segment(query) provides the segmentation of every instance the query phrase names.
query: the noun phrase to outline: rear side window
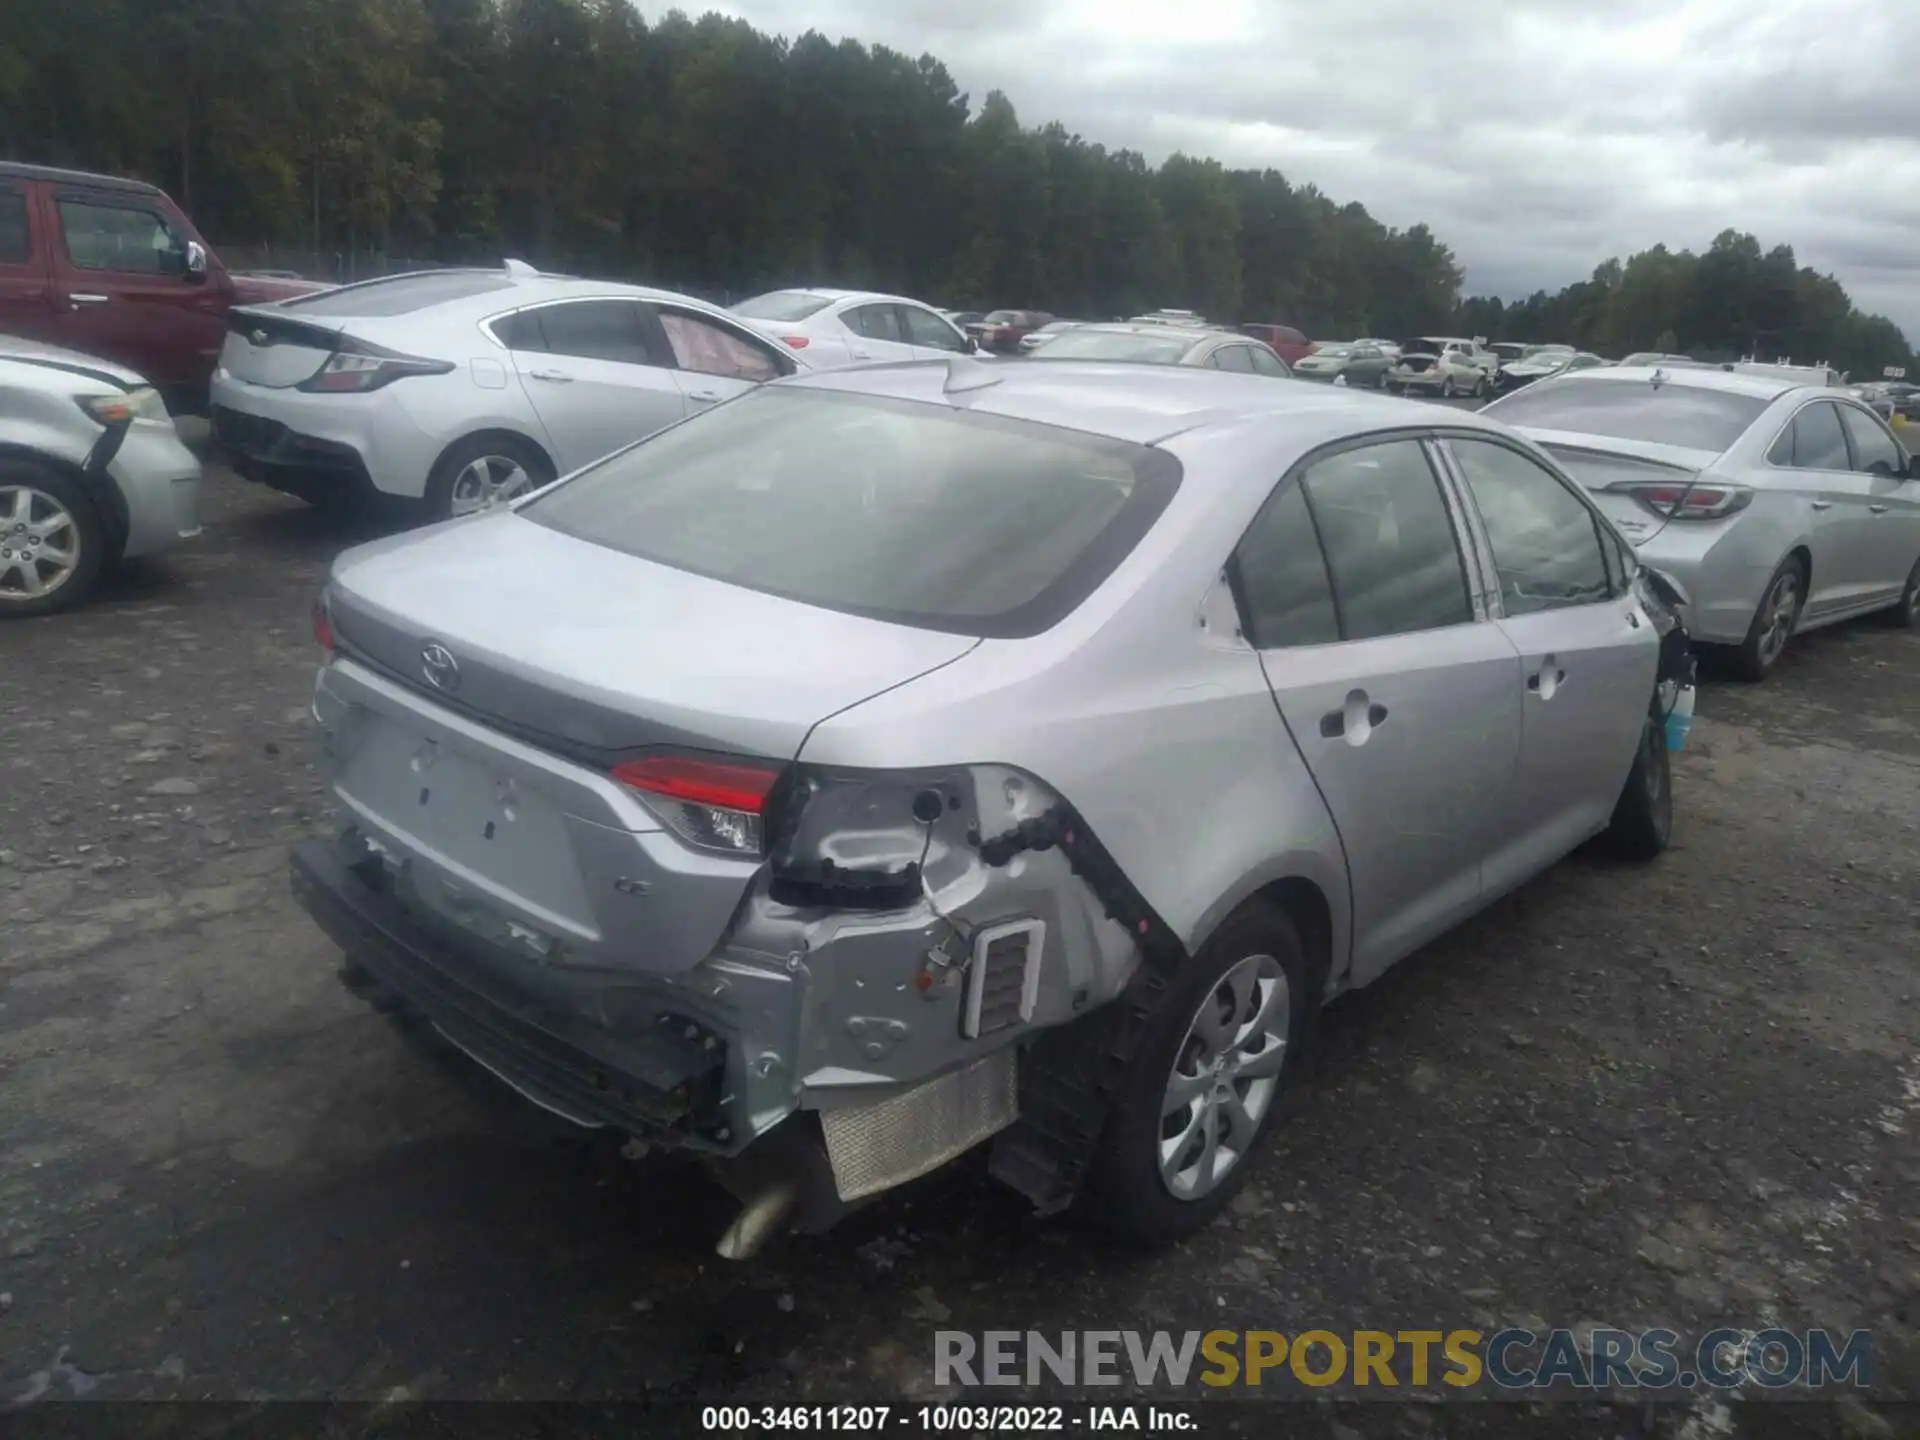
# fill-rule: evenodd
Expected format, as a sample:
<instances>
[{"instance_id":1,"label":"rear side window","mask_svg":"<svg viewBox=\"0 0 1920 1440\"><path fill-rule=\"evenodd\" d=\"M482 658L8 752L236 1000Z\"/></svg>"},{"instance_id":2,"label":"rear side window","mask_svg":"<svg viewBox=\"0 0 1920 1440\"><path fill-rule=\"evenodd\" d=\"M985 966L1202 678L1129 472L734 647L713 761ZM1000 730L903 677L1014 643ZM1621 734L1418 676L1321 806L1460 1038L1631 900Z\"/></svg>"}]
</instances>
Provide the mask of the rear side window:
<instances>
[{"instance_id":1,"label":"rear side window","mask_svg":"<svg viewBox=\"0 0 1920 1440\"><path fill-rule=\"evenodd\" d=\"M31 235L25 196L20 191L0 188L0 264L14 265L28 262L32 256Z\"/></svg>"},{"instance_id":2,"label":"rear side window","mask_svg":"<svg viewBox=\"0 0 1920 1440\"><path fill-rule=\"evenodd\" d=\"M1253 369L1256 373L1270 377L1285 378L1291 373L1283 362L1269 350L1258 347L1248 347Z\"/></svg>"},{"instance_id":3,"label":"rear side window","mask_svg":"<svg viewBox=\"0 0 1920 1440\"><path fill-rule=\"evenodd\" d=\"M1852 463L1835 405L1823 402L1804 406L1770 449L1768 459L1773 464L1790 468L1835 471L1850 471Z\"/></svg>"},{"instance_id":4,"label":"rear side window","mask_svg":"<svg viewBox=\"0 0 1920 1440\"><path fill-rule=\"evenodd\" d=\"M401 275L328 290L282 302L282 307L310 316L347 316L372 318L411 314L437 305L512 289L515 282L498 272L440 271Z\"/></svg>"},{"instance_id":5,"label":"rear side window","mask_svg":"<svg viewBox=\"0 0 1920 1440\"><path fill-rule=\"evenodd\" d=\"M1301 480L1325 552L1342 639L1355 640L1415 632L1469 622L1474 616L1452 521L1424 451L1416 440L1395 440L1336 453L1307 467Z\"/></svg>"},{"instance_id":6,"label":"rear side window","mask_svg":"<svg viewBox=\"0 0 1920 1440\"><path fill-rule=\"evenodd\" d=\"M575 537L669 566L820 607L940 631L994 637L1036 635L1076 607L1138 543L1178 489L1179 462L1163 451L1075 431L881 397L773 385L686 421L613 456L522 508L521 515Z\"/></svg>"},{"instance_id":7,"label":"rear side window","mask_svg":"<svg viewBox=\"0 0 1920 1440\"><path fill-rule=\"evenodd\" d=\"M1259 649L1313 645L1338 641L1340 633L1325 561L1301 485L1287 482L1268 502L1238 546L1233 560L1234 580L1243 609L1251 643Z\"/></svg>"},{"instance_id":8,"label":"rear side window","mask_svg":"<svg viewBox=\"0 0 1920 1440\"><path fill-rule=\"evenodd\" d=\"M657 313L679 369L686 371L734 378L759 383L787 372L766 347L702 317L663 308Z\"/></svg>"},{"instance_id":9,"label":"rear side window","mask_svg":"<svg viewBox=\"0 0 1920 1440\"><path fill-rule=\"evenodd\" d=\"M1892 437L1878 421L1852 406L1840 406L1839 411L1846 431L1852 442L1855 470L1890 476L1904 474L1906 467L1905 457Z\"/></svg>"},{"instance_id":10,"label":"rear side window","mask_svg":"<svg viewBox=\"0 0 1920 1440\"><path fill-rule=\"evenodd\" d=\"M941 349L963 354L966 349L965 341L955 329L939 316L915 306L900 306L900 311L905 320L909 342L917 346Z\"/></svg>"},{"instance_id":11,"label":"rear side window","mask_svg":"<svg viewBox=\"0 0 1920 1440\"><path fill-rule=\"evenodd\" d=\"M1252 373L1252 365L1251 350L1247 346L1229 345L1215 351L1208 362L1215 369L1239 373Z\"/></svg>"},{"instance_id":12,"label":"rear side window","mask_svg":"<svg viewBox=\"0 0 1920 1440\"><path fill-rule=\"evenodd\" d=\"M160 275L184 275L186 271L186 240L157 209L133 203L116 203L65 197L56 201L70 261L76 268Z\"/></svg>"},{"instance_id":13,"label":"rear side window","mask_svg":"<svg viewBox=\"0 0 1920 1440\"><path fill-rule=\"evenodd\" d=\"M891 304L870 304L851 309L844 317L845 323L858 334L873 339L901 343L908 343L900 323L897 308Z\"/></svg>"},{"instance_id":14,"label":"rear side window","mask_svg":"<svg viewBox=\"0 0 1920 1440\"><path fill-rule=\"evenodd\" d=\"M569 302L547 306L526 313L536 315L549 353L582 358L643 365L656 363L646 343L640 307L635 302L606 300Z\"/></svg>"},{"instance_id":15,"label":"rear side window","mask_svg":"<svg viewBox=\"0 0 1920 1440\"><path fill-rule=\"evenodd\" d=\"M1487 407L1486 414L1509 425L1635 440L1719 453L1729 449L1759 418L1770 403L1767 399L1670 381L1656 386L1645 381L1566 378L1536 383Z\"/></svg>"}]
</instances>

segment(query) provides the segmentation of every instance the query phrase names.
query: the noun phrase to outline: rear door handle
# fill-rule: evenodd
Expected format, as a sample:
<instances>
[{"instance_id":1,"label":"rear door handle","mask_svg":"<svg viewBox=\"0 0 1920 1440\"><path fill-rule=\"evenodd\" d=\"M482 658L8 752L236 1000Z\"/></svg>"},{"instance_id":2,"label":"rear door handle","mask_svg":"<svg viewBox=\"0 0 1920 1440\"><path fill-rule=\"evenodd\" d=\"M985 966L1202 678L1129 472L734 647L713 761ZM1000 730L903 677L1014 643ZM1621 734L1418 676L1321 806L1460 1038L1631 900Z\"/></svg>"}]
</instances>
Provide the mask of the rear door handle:
<instances>
[{"instance_id":1,"label":"rear door handle","mask_svg":"<svg viewBox=\"0 0 1920 1440\"><path fill-rule=\"evenodd\" d=\"M110 302L111 297L107 294L74 292L70 294L69 299L73 307L77 308L83 305L102 304Z\"/></svg>"},{"instance_id":2,"label":"rear door handle","mask_svg":"<svg viewBox=\"0 0 1920 1440\"><path fill-rule=\"evenodd\" d=\"M537 369L528 372L530 378L552 383L571 383L573 377L569 374L555 370L545 369Z\"/></svg>"},{"instance_id":3,"label":"rear door handle","mask_svg":"<svg viewBox=\"0 0 1920 1440\"><path fill-rule=\"evenodd\" d=\"M1527 676L1527 689L1544 700L1550 700L1567 679L1567 671L1559 666L1555 657L1550 655L1544 658L1541 668Z\"/></svg>"},{"instance_id":4,"label":"rear door handle","mask_svg":"<svg viewBox=\"0 0 1920 1440\"><path fill-rule=\"evenodd\" d=\"M1869 508L1872 514L1882 514L1886 513L1889 507L1884 504L1870 504Z\"/></svg>"},{"instance_id":5,"label":"rear door handle","mask_svg":"<svg viewBox=\"0 0 1920 1440\"><path fill-rule=\"evenodd\" d=\"M867 359L871 358L870 352L863 351L855 349L850 352L854 359Z\"/></svg>"},{"instance_id":6,"label":"rear door handle","mask_svg":"<svg viewBox=\"0 0 1920 1440\"><path fill-rule=\"evenodd\" d=\"M1812 510L1821 511L1830 510L1832 502L1816 500L1810 502Z\"/></svg>"},{"instance_id":7,"label":"rear door handle","mask_svg":"<svg viewBox=\"0 0 1920 1440\"><path fill-rule=\"evenodd\" d=\"M687 399L702 404L711 404L719 401L722 397L715 391L697 391L688 393Z\"/></svg>"},{"instance_id":8,"label":"rear door handle","mask_svg":"<svg viewBox=\"0 0 1920 1440\"><path fill-rule=\"evenodd\" d=\"M1344 706L1328 712L1321 717L1318 728L1324 738L1347 738L1352 745L1364 744L1373 729L1384 723L1389 714L1388 708L1377 702L1369 702L1363 690L1350 693ZM1349 730L1349 716L1355 728Z\"/></svg>"}]
</instances>

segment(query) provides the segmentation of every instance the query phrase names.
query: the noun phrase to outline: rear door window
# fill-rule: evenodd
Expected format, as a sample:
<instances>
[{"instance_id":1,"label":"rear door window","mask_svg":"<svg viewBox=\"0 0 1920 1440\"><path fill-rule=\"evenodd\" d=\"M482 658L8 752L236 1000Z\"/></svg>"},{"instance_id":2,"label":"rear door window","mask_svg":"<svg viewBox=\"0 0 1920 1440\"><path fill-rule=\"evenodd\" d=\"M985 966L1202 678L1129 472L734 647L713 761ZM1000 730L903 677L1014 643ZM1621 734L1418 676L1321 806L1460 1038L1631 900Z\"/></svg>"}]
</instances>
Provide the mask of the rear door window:
<instances>
[{"instance_id":1,"label":"rear door window","mask_svg":"<svg viewBox=\"0 0 1920 1440\"><path fill-rule=\"evenodd\" d=\"M621 363L649 365L659 363L648 346L642 311L636 302L621 300L585 300L556 303L525 313L537 315L547 353Z\"/></svg>"},{"instance_id":2,"label":"rear door window","mask_svg":"<svg viewBox=\"0 0 1920 1440\"><path fill-rule=\"evenodd\" d=\"M9 188L0 188L0 265L17 265L29 262L33 253L26 198L23 192Z\"/></svg>"},{"instance_id":3,"label":"rear door window","mask_svg":"<svg viewBox=\"0 0 1920 1440\"><path fill-rule=\"evenodd\" d=\"M938 315L916 306L899 306L909 341L913 345L962 353L966 351L965 341L956 330Z\"/></svg>"},{"instance_id":4,"label":"rear door window","mask_svg":"<svg viewBox=\"0 0 1920 1440\"><path fill-rule=\"evenodd\" d=\"M1210 358L1209 363L1213 368L1239 373L1252 373L1253 369L1251 353L1248 347L1239 345L1228 345L1216 350Z\"/></svg>"},{"instance_id":5,"label":"rear door window","mask_svg":"<svg viewBox=\"0 0 1920 1440\"><path fill-rule=\"evenodd\" d=\"M1039 634L1077 606L1139 542L1177 490L1180 464L1166 451L1064 429L930 404L826 390L762 387L615 454L525 506L519 514L577 538L725 582L830 609L941 631L999 637Z\"/></svg>"},{"instance_id":6,"label":"rear door window","mask_svg":"<svg viewBox=\"0 0 1920 1440\"><path fill-rule=\"evenodd\" d=\"M1340 630L1325 560L1301 484L1289 481L1269 500L1235 551L1231 572L1251 644L1262 649L1324 644L1340 640Z\"/></svg>"},{"instance_id":7,"label":"rear door window","mask_svg":"<svg viewBox=\"0 0 1920 1440\"><path fill-rule=\"evenodd\" d=\"M856 333L871 339L900 343L908 343L896 306L884 302L858 306L846 313L845 321Z\"/></svg>"},{"instance_id":8,"label":"rear door window","mask_svg":"<svg viewBox=\"0 0 1920 1440\"><path fill-rule=\"evenodd\" d=\"M1825 401L1801 407L1789 426L1775 442L1767 457L1773 464L1790 468L1832 471L1848 471L1852 469L1852 460L1835 406Z\"/></svg>"},{"instance_id":9,"label":"rear door window","mask_svg":"<svg viewBox=\"0 0 1920 1440\"><path fill-rule=\"evenodd\" d=\"M1301 479L1326 556L1342 638L1352 640L1415 632L1469 622L1474 616L1454 525L1421 443L1404 438L1342 451L1309 465Z\"/></svg>"},{"instance_id":10,"label":"rear door window","mask_svg":"<svg viewBox=\"0 0 1920 1440\"><path fill-rule=\"evenodd\" d=\"M1283 362L1269 350L1258 347L1247 347L1253 368L1256 373L1271 377L1285 378L1290 373Z\"/></svg>"},{"instance_id":11,"label":"rear door window","mask_svg":"<svg viewBox=\"0 0 1920 1440\"><path fill-rule=\"evenodd\" d=\"M1877 419L1852 406L1837 406L1847 434L1852 443L1854 467L1858 471L1889 476L1905 474L1906 458L1894 439Z\"/></svg>"},{"instance_id":12,"label":"rear door window","mask_svg":"<svg viewBox=\"0 0 1920 1440\"><path fill-rule=\"evenodd\" d=\"M62 196L56 202L70 262L78 269L179 276L186 274L186 239L156 207L138 203Z\"/></svg>"}]
</instances>

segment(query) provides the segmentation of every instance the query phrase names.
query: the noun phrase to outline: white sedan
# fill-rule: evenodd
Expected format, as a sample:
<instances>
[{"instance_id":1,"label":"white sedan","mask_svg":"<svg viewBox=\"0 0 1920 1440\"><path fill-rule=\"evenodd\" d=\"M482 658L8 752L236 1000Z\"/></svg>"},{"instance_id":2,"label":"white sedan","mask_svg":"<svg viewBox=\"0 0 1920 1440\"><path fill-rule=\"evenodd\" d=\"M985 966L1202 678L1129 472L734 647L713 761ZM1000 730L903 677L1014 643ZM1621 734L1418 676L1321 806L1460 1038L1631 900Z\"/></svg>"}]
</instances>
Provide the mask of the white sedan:
<instances>
[{"instance_id":1,"label":"white sedan","mask_svg":"<svg viewBox=\"0 0 1920 1440\"><path fill-rule=\"evenodd\" d=\"M876 292L807 288L772 291L732 305L731 312L804 354L814 369L831 368L862 363L934 358L973 352L975 345L939 311L916 300Z\"/></svg>"}]
</instances>

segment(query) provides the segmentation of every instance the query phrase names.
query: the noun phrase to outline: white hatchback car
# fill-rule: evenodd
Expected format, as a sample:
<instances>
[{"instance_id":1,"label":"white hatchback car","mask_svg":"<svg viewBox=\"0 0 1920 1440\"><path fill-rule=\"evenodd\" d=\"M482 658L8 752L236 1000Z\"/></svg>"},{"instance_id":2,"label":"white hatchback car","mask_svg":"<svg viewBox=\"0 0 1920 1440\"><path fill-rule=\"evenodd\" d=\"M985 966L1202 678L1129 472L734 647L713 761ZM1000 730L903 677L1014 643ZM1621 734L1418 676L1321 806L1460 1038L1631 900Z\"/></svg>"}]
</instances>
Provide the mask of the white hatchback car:
<instances>
[{"instance_id":1,"label":"white hatchback car","mask_svg":"<svg viewBox=\"0 0 1920 1440\"><path fill-rule=\"evenodd\" d=\"M808 361L724 310L688 296L628 285L542 275L517 261L497 270L445 270L393 276L233 312L212 388L214 430L241 475L317 504L357 500L373 493L423 502L434 518L470 513L515 498L693 413L770 380L810 368Z\"/></svg>"},{"instance_id":2,"label":"white hatchback car","mask_svg":"<svg viewBox=\"0 0 1920 1440\"><path fill-rule=\"evenodd\" d=\"M806 287L769 292L735 304L731 312L803 352L816 370L862 363L936 358L973 352L976 346L941 312L916 300L874 292Z\"/></svg>"}]
</instances>

